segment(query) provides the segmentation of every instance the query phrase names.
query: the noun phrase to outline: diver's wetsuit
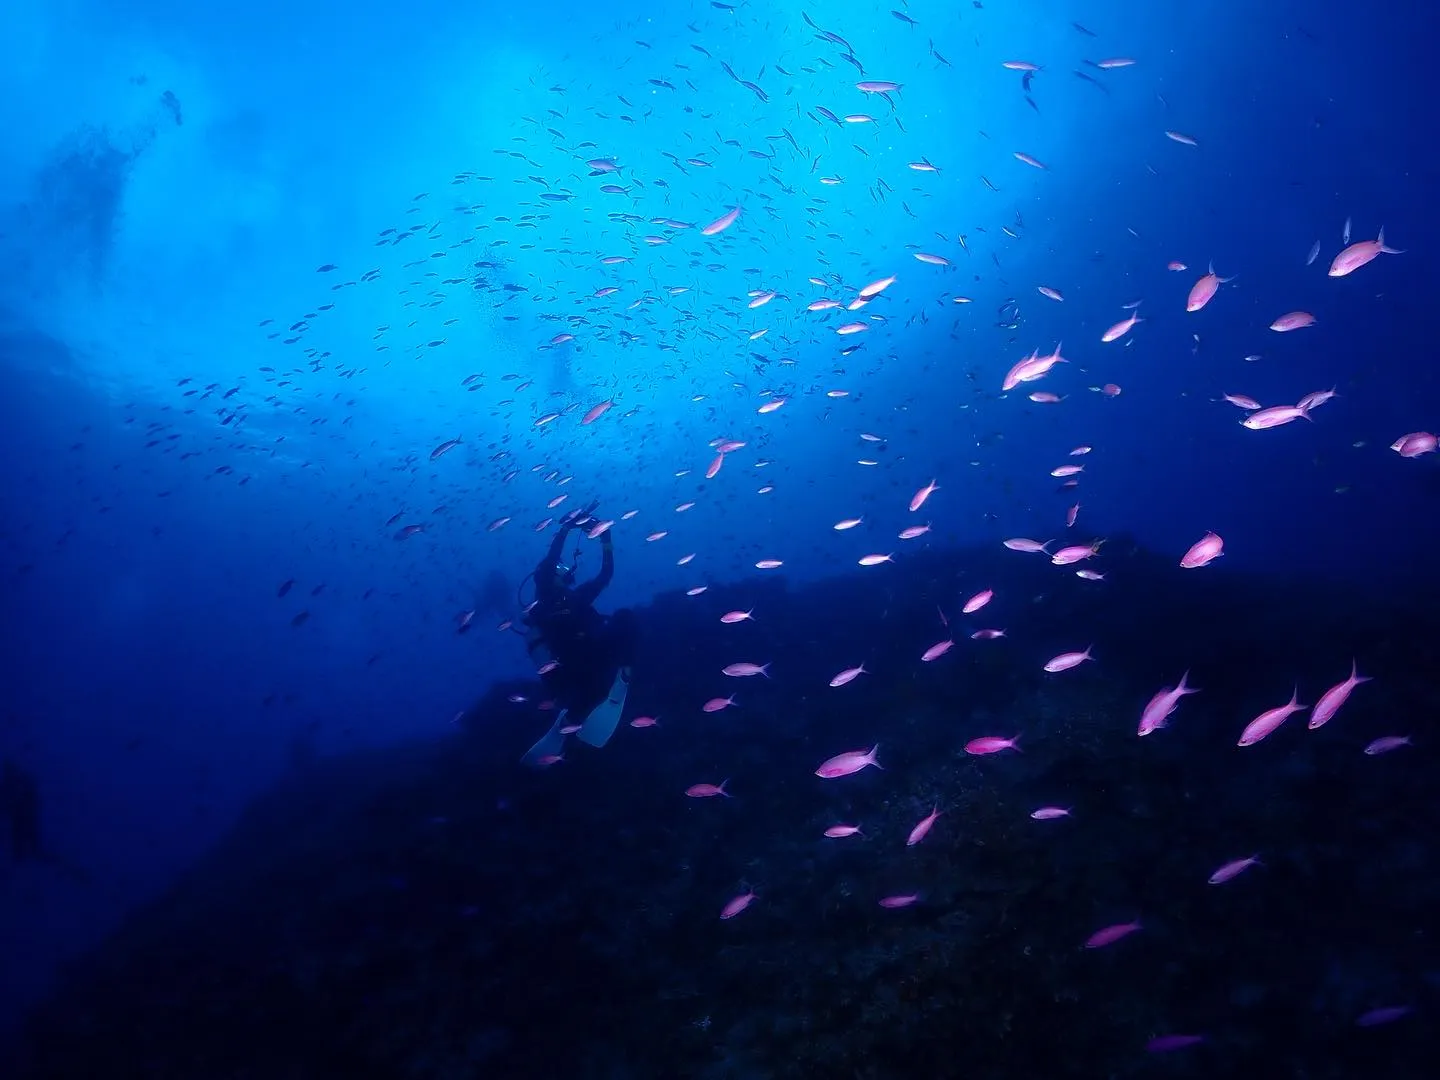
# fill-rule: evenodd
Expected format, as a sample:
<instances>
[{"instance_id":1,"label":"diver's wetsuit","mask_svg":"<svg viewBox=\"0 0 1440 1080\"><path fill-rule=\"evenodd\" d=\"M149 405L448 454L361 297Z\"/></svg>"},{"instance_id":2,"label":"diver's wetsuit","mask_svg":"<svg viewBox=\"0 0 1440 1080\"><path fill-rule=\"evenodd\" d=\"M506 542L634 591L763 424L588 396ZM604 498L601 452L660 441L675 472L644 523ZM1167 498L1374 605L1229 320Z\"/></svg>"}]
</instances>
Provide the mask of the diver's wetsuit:
<instances>
[{"instance_id":1,"label":"diver's wetsuit","mask_svg":"<svg viewBox=\"0 0 1440 1080\"><path fill-rule=\"evenodd\" d=\"M532 651L543 643L558 665L541 677L559 706L566 709L570 720L579 724L606 698L618 669L632 662L635 634L633 613L623 608L607 618L596 611L593 604L614 576L613 544L608 531L602 535L602 569L593 580L571 588L559 572L564 542L576 519L572 518L562 526L534 572L536 599L527 621L539 631L539 639L528 646Z\"/></svg>"}]
</instances>

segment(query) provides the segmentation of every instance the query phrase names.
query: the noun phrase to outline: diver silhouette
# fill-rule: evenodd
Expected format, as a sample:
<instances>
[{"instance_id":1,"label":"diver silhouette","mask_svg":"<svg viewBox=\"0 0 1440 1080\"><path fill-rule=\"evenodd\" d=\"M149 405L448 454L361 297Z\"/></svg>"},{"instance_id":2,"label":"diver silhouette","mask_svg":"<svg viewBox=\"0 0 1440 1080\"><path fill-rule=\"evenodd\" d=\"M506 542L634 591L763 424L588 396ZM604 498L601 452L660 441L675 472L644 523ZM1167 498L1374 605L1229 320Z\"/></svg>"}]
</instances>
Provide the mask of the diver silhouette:
<instances>
[{"instance_id":1,"label":"diver silhouette","mask_svg":"<svg viewBox=\"0 0 1440 1080\"><path fill-rule=\"evenodd\" d=\"M562 726L579 725L579 739L595 747L603 747L614 732L623 709L637 638L637 627L633 612L622 608L607 617L598 613L593 605L614 576L613 540L607 528L599 534L603 554L601 570L593 580L577 585L575 568L562 562L563 548L569 532L583 524L596 525L593 515L598 503L565 517L546 554L534 569L535 599L526 612L527 650L540 669L542 682L558 709L555 725L523 758L527 764L544 764L560 754L563 744Z\"/></svg>"}]
</instances>

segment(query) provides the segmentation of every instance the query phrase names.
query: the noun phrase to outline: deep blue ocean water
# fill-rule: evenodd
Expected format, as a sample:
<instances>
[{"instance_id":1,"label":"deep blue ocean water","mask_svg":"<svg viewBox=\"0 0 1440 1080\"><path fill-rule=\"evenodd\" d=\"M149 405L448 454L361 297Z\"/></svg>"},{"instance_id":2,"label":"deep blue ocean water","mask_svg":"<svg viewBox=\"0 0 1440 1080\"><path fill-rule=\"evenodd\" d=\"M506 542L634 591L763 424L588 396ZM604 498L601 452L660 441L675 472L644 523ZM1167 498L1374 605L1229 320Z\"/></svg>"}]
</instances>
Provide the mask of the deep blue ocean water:
<instances>
[{"instance_id":1,"label":"deep blue ocean water","mask_svg":"<svg viewBox=\"0 0 1440 1080\"><path fill-rule=\"evenodd\" d=\"M1437 284L1436 16L1421 5L1048 3L545 5L265 3L242 6L23 0L6 13L0 151L0 567L6 603L0 742L0 1040L17 1076L1431 1076L1440 993L1435 772L1440 391L1431 321ZM552 719L518 630L532 571L563 515L594 500L615 544L616 575L597 607L635 610L641 633L624 723L603 751L576 743L538 772L517 762ZM1353 664L1364 681L1317 731L1307 710L1244 748L1241 730L1292 695L1312 709ZM1190 674L1169 724L1138 737L1145 704ZM880 768L822 780L821 761L878 744ZM1340 276L1332 261L1383 230L1389 251ZM600 543L573 532L564 549L585 579L600 567ZM1007 372L1058 350L1065 362L1004 390ZM1309 399L1303 415L1261 431L1242 419ZM1225 553L1201 568L1181 560L1210 531ZM1196 311L1186 301L1210 269L1227 281ZM1019 737L1019 750L966 752L985 736ZM1135 922L1122 940L1087 950L1092 932ZM687 786L726 781L728 798L686 798ZM1046 661L1090 647L1092 658L1054 673Z\"/></svg>"}]
</instances>

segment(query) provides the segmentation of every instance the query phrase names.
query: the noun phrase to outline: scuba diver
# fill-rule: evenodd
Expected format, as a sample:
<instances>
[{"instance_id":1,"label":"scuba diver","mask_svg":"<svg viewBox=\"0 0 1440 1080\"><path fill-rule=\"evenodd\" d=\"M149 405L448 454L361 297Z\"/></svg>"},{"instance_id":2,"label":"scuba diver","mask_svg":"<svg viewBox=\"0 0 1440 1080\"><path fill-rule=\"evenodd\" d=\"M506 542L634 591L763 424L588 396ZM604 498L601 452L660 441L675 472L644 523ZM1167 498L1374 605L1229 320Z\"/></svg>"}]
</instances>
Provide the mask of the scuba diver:
<instances>
[{"instance_id":1,"label":"scuba diver","mask_svg":"<svg viewBox=\"0 0 1440 1080\"><path fill-rule=\"evenodd\" d=\"M569 532L583 523L592 524L598 501L565 517L546 554L534 569L535 599L525 613L527 649L558 712L553 726L521 760L526 764L539 767L557 760L563 748L563 727L579 725L578 738L596 748L606 745L618 725L624 706L637 635L634 613L622 608L607 617L597 612L593 604L612 579L614 570L613 540L608 529L601 533L602 567L596 578L577 586L574 563L579 560L578 546L568 567L563 561L563 548Z\"/></svg>"},{"instance_id":2,"label":"scuba diver","mask_svg":"<svg viewBox=\"0 0 1440 1080\"><path fill-rule=\"evenodd\" d=\"M11 856L15 863L39 861L42 857L39 818L39 796L33 775L14 762L6 759L0 766L0 818L9 818Z\"/></svg>"}]
</instances>

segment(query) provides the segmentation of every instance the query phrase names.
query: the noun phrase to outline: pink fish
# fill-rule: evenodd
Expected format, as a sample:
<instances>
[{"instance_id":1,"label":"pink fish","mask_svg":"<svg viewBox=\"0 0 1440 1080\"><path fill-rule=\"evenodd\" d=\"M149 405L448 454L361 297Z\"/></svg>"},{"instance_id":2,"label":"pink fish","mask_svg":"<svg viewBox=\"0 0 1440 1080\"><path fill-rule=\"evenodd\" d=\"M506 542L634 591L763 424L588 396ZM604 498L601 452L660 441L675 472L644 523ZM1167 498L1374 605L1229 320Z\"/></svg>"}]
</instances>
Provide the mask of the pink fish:
<instances>
[{"instance_id":1,"label":"pink fish","mask_svg":"<svg viewBox=\"0 0 1440 1080\"><path fill-rule=\"evenodd\" d=\"M927 662L933 661L948 652L954 646L954 641L950 639L946 639L933 645L925 650L921 657L922 661Z\"/></svg>"},{"instance_id":2,"label":"pink fish","mask_svg":"<svg viewBox=\"0 0 1440 1080\"><path fill-rule=\"evenodd\" d=\"M706 479L713 479L721 469L724 463L725 455L722 453L716 456L708 466L704 475Z\"/></svg>"},{"instance_id":3,"label":"pink fish","mask_svg":"<svg viewBox=\"0 0 1440 1080\"><path fill-rule=\"evenodd\" d=\"M1237 859L1226 863L1214 871L1208 879L1208 883L1212 885L1222 884L1233 879L1254 865L1261 865L1257 855L1245 858Z\"/></svg>"},{"instance_id":4,"label":"pink fish","mask_svg":"<svg viewBox=\"0 0 1440 1080\"><path fill-rule=\"evenodd\" d=\"M1050 475L1056 478L1063 478L1077 475L1083 472L1085 467L1078 464L1065 464L1057 467L1051 470Z\"/></svg>"},{"instance_id":5,"label":"pink fish","mask_svg":"<svg viewBox=\"0 0 1440 1080\"><path fill-rule=\"evenodd\" d=\"M1048 546L1055 541L1047 541L1042 543L1026 538L1013 538L1005 540L1003 544L1007 549L1027 553L1048 553Z\"/></svg>"},{"instance_id":6,"label":"pink fish","mask_svg":"<svg viewBox=\"0 0 1440 1080\"><path fill-rule=\"evenodd\" d=\"M610 400L606 400L599 403L589 409L584 415L581 420L581 425L588 425L592 423L613 406L614 402Z\"/></svg>"},{"instance_id":7,"label":"pink fish","mask_svg":"<svg viewBox=\"0 0 1440 1080\"><path fill-rule=\"evenodd\" d=\"M1427 432L1412 432L1401 437L1389 447L1404 458L1415 458L1427 453L1435 452L1440 443L1440 438L1435 434Z\"/></svg>"},{"instance_id":8,"label":"pink fish","mask_svg":"<svg viewBox=\"0 0 1440 1080\"><path fill-rule=\"evenodd\" d=\"M1223 539L1215 533L1207 531L1205 535L1191 546L1178 564L1183 568L1197 568L1205 566L1223 554Z\"/></svg>"},{"instance_id":9,"label":"pink fish","mask_svg":"<svg viewBox=\"0 0 1440 1080\"><path fill-rule=\"evenodd\" d=\"M430 454L430 460L435 461L452 449L461 444L461 438L454 438L445 441L435 447Z\"/></svg>"},{"instance_id":10,"label":"pink fish","mask_svg":"<svg viewBox=\"0 0 1440 1080\"><path fill-rule=\"evenodd\" d=\"M1277 318L1270 326L1273 331L1285 332L1313 325L1316 320L1312 314L1302 311L1292 311Z\"/></svg>"},{"instance_id":11,"label":"pink fish","mask_svg":"<svg viewBox=\"0 0 1440 1080\"><path fill-rule=\"evenodd\" d=\"M993 590L987 589L973 595L966 601L962 608L962 614L970 614L981 609L993 599Z\"/></svg>"},{"instance_id":12,"label":"pink fish","mask_svg":"<svg viewBox=\"0 0 1440 1080\"><path fill-rule=\"evenodd\" d=\"M1413 745L1409 736L1386 736L1375 739L1365 747L1363 752L1367 755L1373 756L1389 752L1404 746Z\"/></svg>"},{"instance_id":13,"label":"pink fish","mask_svg":"<svg viewBox=\"0 0 1440 1080\"><path fill-rule=\"evenodd\" d=\"M830 680L829 684L832 688L843 686L851 682L861 674L866 674L870 673L862 665L841 671Z\"/></svg>"},{"instance_id":14,"label":"pink fish","mask_svg":"<svg viewBox=\"0 0 1440 1080\"><path fill-rule=\"evenodd\" d=\"M975 738L967 742L964 749L968 754L979 756L997 753L1009 749L1020 750L1018 743L1019 735L1008 739L996 736L987 736Z\"/></svg>"},{"instance_id":15,"label":"pink fish","mask_svg":"<svg viewBox=\"0 0 1440 1080\"><path fill-rule=\"evenodd\" d=\"M692 785L686 789L685 793L688 797L697 798L702 798L720 796L731 797L725 789L728 783L728 779L717 785L706 783L699 783Z\"/></svg>"},{"instance_id":16,"label":"pink fish","mask_svg":"<svg viewBox=\"0 0 1440 1080\"><path fill-rule=\"evenodd\" d=\"M1198 147L1198 142L1195 137L1175 130L1166 130L1164 133L1166 137L1176 142L1193 147Z\"/></svg>"},{"instance_id":17,"label":"pink fish","mask_svg":"<svg viewBox=\"0 0 1440 1080\"><path fill-rule=\"evenodd\" d=\"M855 825L841 824L836 824L825 829L824 836L828 838L844 838L856 835L861 835L861 828Z\"/></svg>"},{"instance_id":18,"label":"pink fish","mask_svg":"<svg viewBox=\"0 0 1440 1080\"><path fill-rule=\"evenodd\" d=\"M641 716L633 718L629 723L629 726L639 729L648 728L658 726L658 719L650 716Z\"/></svg>"},{"instance_id":19,"label":"pink fish","mask_svg":"<svg viewBox=\"0 0 1440 1080\"><path fill-rule=\"evenodd\" d=\"M1011 368L1002 382L1002 391L1009 391L1022 382L1036 381L1048 374L1055 364L1067 362L1061 354L1061 346L1057 345L1055 352L1042 358L1036 351L1020 361Z\"/></svg>"},{"instance_id":20,"label":"pink fish","mask_svg":"<svg viewBox=\"0 0 1440 1080\"><path fill-rule=\"evenodd\" d=\"M1355 688L1362 683L1372 681L1372 677L1359 677L1354 659L1352 659L1352 672L1346 680L1334 686L1325 692L1318 701L1308 722L1308 729L1313 730L1319 728L1333 718Z\"/></svg>"},{"instance_id":21,"label":"pink fish","mask_svg":"<svg viewBox=\"0 0 1440 1080\"><path fill-rule=\"evenodd\" d=\"M740 209L736 207L701 229L702 235L711 236L718 234L731 226L737 219L740 213Z\"/></svg>"},{"instance_id":22,"label":"pink fish","mask_svg":"<svg viewBox=\"0 0 1440 1080\"><path fill-rule=\"evenodd\" d=\"M1222 399L1244 410L1251 411L1259 410L1262 407L1257 400L1249 396L1241 395L1224 394Z\"/></svg>"},{"instance_id":23,"label":"pink fish","mask_svg":"<svg viewBox=\"0 0 1440 1080\"><path fill-rule=\"evenodd\" d=\"M752 619L753 615L753 609L746 611L731 611L721 616L720 621L724 624L733 624Z\"/></svg>"},{"instance_id":24,"label":"pink fish","mask_svg":"<svg viewBox=\"0 0 1440 1080\"><path fill-rule=\"evenodd\" d=\"M772 665L768 663L762 665L746 662L738 662L726 666L723 670L723 674L733 677L744 677L758 675L762 675L768 678L768 668Z\"/></svg>"},{"instance_id":25,"label":"pink fish","mask_svg":"<svg viewBox=\"0 0 1440 1080\"><path fill-rule=\"evenodd\" d=\"M1056 673L1073 668L1086 661L1095 659L1091 656L1092 645L1082 652L1068 652L1057 655L1045 663L1044 670L1051 673Z\"/></svg>"},{"instance_id":26,"label":"pink fish","mask_svg":"<svg viewBox=\"0 0 1440 1080\"><path fill-rule=\"evenodd\" d=\"M1396 1006L1380 1007L1369 1010L1355 1020L1356 1026L1369 1027L1393 1022L1409 1014L1413 1011L1411 1006Z\"/></svg>"},{"instance_id":27,"label":"pink fish","mask_svg":"<svg viewBox=\"0 0 1440 1080\"><path fill-rule=\"evenodd\" d=\"M720 919L725 920L733 918L747 908L757 896L752 889L736 896L727 902L720 911Z\"/></svg>"},{"instance_id":28,"label":"pink fish","mask_svg":"<svg viewBox=\"0 0 1440 1080\"><path fill-rule=\"evenodd\" d=\"M931 813L914 826L907 839L907 846L914 846L924 839L940 815L938 808L933 808Z\"/></svg>"},{"instance_id":29,"label":"pink fish","mask_svg":"<svg viewBox=\"0 0 1440 1080\"><path fill-rule=\"evenodd\" d=\"M878 565L885 563L893 562L893 553L886 554L871 554L861 557L858 561L859 565L868 567Z\"/></svg>"},{"instance_id":30,"label":"pink fish","mask_svg":"<svg viewBox=\"0 0 1440 1080\"><path fill-rule=\"evenodd\" d=\"M1367 264L1382 253L1403 253L1403 249L1392 249L1385 245L1383 227L1377 239L1372 241L1360 241L1350 245L1336 256L1327 272L1329 277L1342 277Z\"/></svg>"},{"instance_id":31,"label":"pink fish","mask_svg":"<svg viewBox=\"0 0 1440 1080\"><path fill-rule=\"evenodd\" d=\"M1308 410L1298 406L1273 406L1251 413L1240 424L1250 430L1265 430L1284 425L1301 418L1310 419Z\"/></svg>"},{"instance_id":32,"label":"pink fish","mask_svg":"<svg viewBox=\"0 0 1440 1080\"><path fill-rule=\"evenodd\" d=\"M929 532L931 528L929 524L921 526L911 526L904 529L898 534L898 538L905 540L916 538Z\"/></svg>"},{"instance_id":33,"label":"pink fish","mask_svg":"<svg viewBox=\"0 0 1440 1080\"><path fill-rule=\"evenodd\" d=\"M1229 278L1221 278L1215 272L1211 261L1207 274L1200 278L1190 290L1187 300L1186 308L1187 312L1196 312L1205 307L1215 295L1220 285L1234 280L1233 276Z\"/></svg>"},{"instance_id":34,"label":"pink fish","mask_svg":"<svg viewBox=\"0 0 1440 1080\"><path fill-rule=\"evenodd\" d=\"M1130 923L1117 924L1105 927L1093 933L1085 942L1085 948L1090 949L1108 946L1143 928L1138 920Z\"/></svg>"},{"instance_id":35,"label":"pink fish","mask_svg":"<svg viewBox=\"0 0 1440 1080\"><path fill-rule=\"evenodd\" d=\"M1063 295L1060 291L1048 286L1038 286L1037 289L1041 295L1053 300L1060 302L1064 301Z\"/></svg>"},{"instance_id":36,"label":"pink fish","mask_svg":"<svg viewBox=\"0 0 1440 1080\"><path fill-rule=\"evenodd\" d=\"M1070 809L1052 806L1045 806L1037 809L1031 813L1030 817L1035 820L1053 820L1070 816Z\"/></svg>"},{"instance_id":37,"label":"pink fish","mask_svg":"<svg viewBox=\"0 0 1440 1080\"><path fill-rule=\"evenodd\" d=\"M882 908L895 909L907 907L916 903L920 898L918 894L889 895L880 899L879 904Z\"/></svg>"},{"instance_id":38,"label":"pink fish","mask_svg":"<svg viewBox=\"0 0 1440 1080\"><path fill-rule=\"evenodd\" d=\"M1063 397L1052 392L1046 391L1035 391L1028 395L1029 400L1036 403L1058 403L1064 400Z\"/></svg>"},{"instance_id":39,"label":"pink fish","mask_svg":"<svg viewBox=\"0 0 1440 1080\"><path fill-rule=\"evenodd\" d=\"M1084 580L1093 581L1101 581L1105 579L1105 575L1103 573L1088 569L1080 569L1075 572L1076 576Z\"/></svg>"},{"instance_id":40,"label":"pink fish","mask_svg":"<svg viewBox=\"0 0 1440 1080\"><path fill-rule=\"evenodd\" d=\"M918 511L924 504L927 500L939 487L934 479L930 483L916 492L909 503L909 510L912 512Z\"/></svg>"},{"instance_id":41,"label":"pink fish","mask_svg":"<svg viewBox=\"0 0 1440 1080\"><path fill-rule=\"evenodd\" d=\"M970 635L972 640L992 640L1005 637L1005 630L1001 629L986 628L974 632Z\"/></svg>"},{"instance_id":42,"label":"pink fish","mask_svg":"<svg viewBox=\"0 0 1440 1080\"><path fill-rule=\"evenodd\" d=\"M547 768L565 760L563 754L548 754L536 759L536 764L542 768Z\"/></svg>"},{"instance_id":43,"label":"pink fish","mask_svg":"<svg viewBox=\"0 0 1440 1080\"><path fill-rule=\"evenodd\" d=\"M1199 692L1198 688L1189 687L1186 682L1188 670L1183 675L1178 686L1173 688L1167 687L1158 691L1144 708L1137 732L1138 736L1145 736L1165 726L1168 719L1175 711L1182 697Z\"/></svg>"},{"instance_id":44,"label":"pink fish","mask_svg":"<svg viewBox=\"0 0 1440 1080\"><path fill-rule=\"evenodd\" d=\"M755 563L756 568L764 570L775 569L783 566L783 560L773 559L764 559L760 560Z\"/></svg>"},{"instance_id":45,"label":"pink fish","mask_svg":"<svg viewBox=\"0 0 1440 1080\"><path fill-rule=\"evenodd\" d=\"M715 713L736 705L733 694L729 697L723 698L713 698L705 702L701 709L706 713Z\"/></svg>"},{"instance_id":46,"label":"pink fish","mask_svg":"<svg viewBox=\"0 0 1440 1080\"><path fill-rule=\"evenodd\" d=\"M662 530L647 535L646 542L655 542L662 539L668 535L668 531Z\"/></svg>"},{"instance_id":47,"label":"pink fish","mask_svg":"<svg viewBox=\"0 0 1440 1080\"><path fill-rule=\"evenodd\" d=\"M1259 715L1244 729L1237 745L1242 747L1255 744L1267 737L1292 715L1305 710L1309 706L1298 704L1298 686L1289 702L1285 705L1268 710Z\"/></svg>"},{"instance_id":48,"label":"pink fish","mask_svg":"<svg viewBox=\"0 0 1440 1080\"><path fill-rule=\"evenodd\" d=\"M1133 313L1130 317L1114 324L1107 329L1102 336L1102 342L1107 343L1112 342L1126 335L1137 323L1145 320L1138 316L1138 313Z\"/></svg>"},{"instance_id":49,"label":"pink fish","mask_svg":"<svg viewBox=\"0 0 1440 1080\"><path fill-rule=\"evenodd\" d=\"M1314 408L1324 404L1337 395L1337 390L1333 388L1327 391L1317 391L1307 394L1297 403L1296 408L1307 412Z\"/></svg>"},{"instance_id":50,"label":"pink fish","mask_svg":"<svg viewBox=\"0 0 1440 1080\"><path fill-rule=\"evenodd\" d=\"M686 595L689 596L697 596L702 594L708 590L708 586L697 586L687 590Z\"/></svg>"},{"instance_id":51,"label":"pink fish","mask_svg":"<svg viewBox=\"0 0 1440 1080\"><path fill-rule=\"evenodd\" d=\"M1069 528L1073 527L1076 521L1080 507L1080 504L1077 503L1068 508L1066 515L1066 527Z\"/></svg>"},{"instance_id":52,"label":"pink fish","mask_svg":"<svg viewBox=\"0 0 1440 1080\"><path fill-rule=\"evenodd\" d=\"M1053 565L1067 565L1086 560L1098 554L1102 541L1098 540L1089 545L1076 545L1063 548L1058 551L1050 558Z\"/></svg>"},{"instance_id":53,"label":"pink fish","mask_svg":"<svg viewBox=\"0 0 1440 1080\"><path fill-rule=\"evenodd\" d=\"M879 748L877 744L868 751L853 751L842 753L828 759L817 768L814 775L824 778L836 778L853 774L862 770L868 766L883 768L874 757Z\"/></svg>"},{"instance_id":54,"label":"pink fish","mask_svg":"<svg viewBox=\"0 0 1440 1080\"><path fill-rule=\"evenodd\" d=\"M1147 1052L1154 1053L1170 1052L1199 1044L1205 1042L1207 1036L1196 1034L1167 1034L1150 1039L1146 1045Z\"/></svg>"},{"instance_id":55,"label":"pink fish","mask_svg":"<svg viewBox=\"0 0 1440 1080\"><path fill-rule=\"evenodd\" d=\"M1021 162L1041 170L1047 170L1048 166L1031 155L1023 152L1014 152L1015 159Z\"/></svg>"},{"instance_id":56,"label":"pink fish","mask_svg":"<svg viewBox=\"0 0 1440 1080\"><path fill-rule=\"evenodd\" d=\"M872 282L860 289L858 295L862 299L869 299L879 294L889 287L896 280L896 276L889 276Z\"/></svg>"}]
</instances>

